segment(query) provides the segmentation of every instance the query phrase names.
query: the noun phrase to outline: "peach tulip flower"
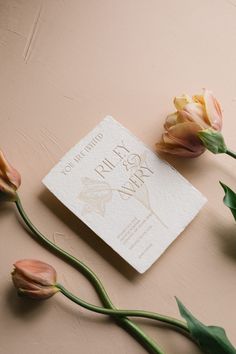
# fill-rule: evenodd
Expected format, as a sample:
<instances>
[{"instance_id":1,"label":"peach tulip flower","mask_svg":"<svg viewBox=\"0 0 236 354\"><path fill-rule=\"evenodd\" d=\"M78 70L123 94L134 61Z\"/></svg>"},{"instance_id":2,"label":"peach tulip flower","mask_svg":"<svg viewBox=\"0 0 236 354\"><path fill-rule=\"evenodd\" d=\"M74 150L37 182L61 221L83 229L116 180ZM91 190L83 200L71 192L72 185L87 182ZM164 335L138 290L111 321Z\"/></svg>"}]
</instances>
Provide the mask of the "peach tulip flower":
<instances>
[{"instance_id":1,"label":"peach tulip flower","mask_svg":"<svg viewBox=\"0 0 236 354\"><path fill-rule=\"evenodd\" d=\"M213 135L218 137L222 134L214 134L221 131L222 125L222 112L219 103L210 91L205 89L202 95L194 95L192 98L186 94L180 97L175 97L174 104L177 110L176 112L168 116L164 125L165 131L160 142L156 144L157 152L164 152L182 157L196 157L202 154L205 150L207 148L215 153L219 153L219 151L215 152L210 149L201 138L199 133L203 131L205 135Z\"/></svg>"},{"instance_id":2,"label":"peach tulip flower","mask_svg":"<svg viewBox=\"0 0 236 354\"><path fill-rule=\"evenodd\" d=\"M21 177L19 173L16 169L12 167L6 159L3 153L0 150L0 202L5 201L16 201L17 199L17 194L16 192L19 187L21 183Z\"/></svg>"},{"instance_id":3,"label":"peach tulip flower","mask_svg":"<svg viewBox=\"0 0 236 354\"><path fill-rule=\"evenodd\" d=\"M14 285L17 289L19 294L35 299L46 299L54 295L54 294L60 290L56 286L56 281L57 275L55 269L50 265L41 261L28 259L17 261L14 265L14 269L12 273L12 278Z\"/></svg>"}]
</instances>

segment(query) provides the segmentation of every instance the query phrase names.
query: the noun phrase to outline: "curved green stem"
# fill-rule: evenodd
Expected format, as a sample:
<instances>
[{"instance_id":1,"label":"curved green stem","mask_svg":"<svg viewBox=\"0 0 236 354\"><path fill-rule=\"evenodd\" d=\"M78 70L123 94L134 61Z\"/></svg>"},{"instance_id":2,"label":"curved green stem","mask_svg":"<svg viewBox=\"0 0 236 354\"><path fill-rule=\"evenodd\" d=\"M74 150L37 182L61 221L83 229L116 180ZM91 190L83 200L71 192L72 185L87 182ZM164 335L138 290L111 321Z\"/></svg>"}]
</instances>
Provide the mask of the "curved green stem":
<instances>
[{"instance_id":1,"label":"curved green stem","mask_svg":"<svg viewBox=\"0 0 236 354\"><path fill-rule=\"evenodd\" d=\"M37 241L54 253L61 257L73 266L78 269L91 281L103 303L106 306L111 306L113 305L103 285L99 279L93 271L82 262L70 254L59 247L51 241L38 230L33 224L28 217L22 206L20 199L18 199L15 203L20 214L23 220L32 233L32 235L36 241Z\"/></svg>"},{"instance_id":2,"label":"curved green stem","mask_svg":"<svg viewBox=\"0 0 236 354\"><path fill-rule=\"evenodd\" d=\"M29 218L24 210L19 197L18 198L15 203L19 213L26 225L30 230L34 239L40 243L54 253L58 255L80 271L80 272L86 276L88 280L92 283L98 294L104 306L105 306L111 309L116 309L109 297L103 285L100 280L93 271L82 262L62 249L56 245L42 234L33 224ZM121 318L117 317L116 319L118 323L136 338L137 338L142 345L152 354L163 354L153 341L149 338L146 335L137 325L127 318L123 317Z\"/></svg>"},{"instance_id":3,"label":"curved green stem","mask_svg":"<svg viewBox=\"0 0 236 354\"><path fill-rule=\"evenodd\" d=\"M189 330L187 326L184 322L167 316L161 315L160 314L148 311L138 310L132 310L114 309L102 308L104 307L97 306L87 302L79 298L70 292L66 289L60 284L56 284L56 286L60 291L61 293L74 302L79 305L91 311L102 314L107 315L116 316L118 315L123 317L124 316L138 317L151 319L163 322L177 327L182 330L186 331L189 335Z\"/></svg>"},{"instance_id":4,"label":"curved green stem","mask_svg":"<svg viewBox=\"0 0 236 354\"><path fill-rule=\"evenodd\" d=\"M225 153L234 158L235 160L236 158L236 153L233 151L229 149L227 149Z\"/></svg>"},{"instance_id":5,"label":"curved green stem","mask_svg":"<svg viewBox=\"0 0 236 354\"><path fill-rule=\"evenodd\" d=\"M75 303L91 311L102 314L109 315L113 315L117 316L118 315L122 316L121 318L127 314L131 312L133 316L151 318L156 319L148 316L148 314L152 314L147 312L147 316L142 316L142 312L144 313L144 311L138 311L121 310L117 310L109 309L93 305L84 301L73 294L71 293L60 284L56 284L55 286L59 289L62 294ZM152 346L154 352L160 354L164 354L163 352L152 339L142 332L139 333L142 337L145 343Z\"/></svg>"}]
</instances>

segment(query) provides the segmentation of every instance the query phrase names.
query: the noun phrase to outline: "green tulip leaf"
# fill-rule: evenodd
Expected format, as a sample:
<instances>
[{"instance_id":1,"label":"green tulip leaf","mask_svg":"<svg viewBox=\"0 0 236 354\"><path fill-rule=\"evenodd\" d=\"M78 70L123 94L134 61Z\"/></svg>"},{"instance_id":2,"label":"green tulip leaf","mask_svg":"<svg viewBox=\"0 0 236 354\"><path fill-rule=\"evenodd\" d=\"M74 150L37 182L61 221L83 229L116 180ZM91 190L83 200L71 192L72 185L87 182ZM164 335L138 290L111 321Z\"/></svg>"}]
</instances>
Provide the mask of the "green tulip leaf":
<instances>
[{"instance_id":1,"label":"green tulip leaf","mask_svg":"<svg viewBox=\"0 0 236 354\"><path fill-rule=\"evenodd\" d=\"M176 298L180 313L182 317L186 320L188 328L190 332L192 337L198 344L200 348L204 353L209 354L236 354L236 350L230 342L226 335L224 328L213 326L207 326L202 323L193 316L180 301Z\"/></svg>"},{"instance_id":2,"label":"green tulip leaf","mask_svg":"<svg viewBox=\"0 0 236 354\"><path fill-rule=\"evenodd\" d=\"M234 218L236 222L236 193L232 190L226 185L221 182L220 183L221 185L224 190L225 194L225 195L223 199L224 204L230 209L234 217Z\"/></svg>"}]
</instances>

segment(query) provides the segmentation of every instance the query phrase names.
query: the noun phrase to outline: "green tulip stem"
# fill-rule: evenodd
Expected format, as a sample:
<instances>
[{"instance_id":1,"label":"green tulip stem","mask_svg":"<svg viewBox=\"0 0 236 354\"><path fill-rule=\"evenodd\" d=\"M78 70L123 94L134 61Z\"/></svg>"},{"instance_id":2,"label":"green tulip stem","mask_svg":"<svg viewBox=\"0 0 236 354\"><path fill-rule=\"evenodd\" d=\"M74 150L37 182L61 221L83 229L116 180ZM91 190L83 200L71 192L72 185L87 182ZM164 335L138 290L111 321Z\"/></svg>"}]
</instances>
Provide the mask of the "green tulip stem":
<instances>
[{"instance_id":1,"label":"green tulip stem","mask_svg":"<svg viewBox=\"0 0 236 354\"><path fill-rule=\"evenodd\" d=\"M227 148L226 153L228 155L234 158L235 160L236 158L236 153L233 151Z\"/></svg>"},{"instance_id":2,"label":"green tulip stem","mask_svg":"<svg viewBox=\"0 0 236 354\"><path fill-rule=\"evenodd\" d=\"M154 315L156 314L152 313L141 311L117 310L109 309L97 306L94 305L84 301L73 294L66 289L60 284L56 284L55 286L59 289L62 294L75 303L81 306L82 307L94 312L106 315L110 315L116 316L118 315L123 317L119 317L122 318L128 314L128 313L133 315L132 316L149 318L156 319ZM157 345L153 340L141 331L140 330L140 335L145 343L151 347L152 347L154 353L163 354L165 353L157 346ZM157 315L157 317L161 317L159 316Z\"/></svg>"},{"instance_id":3,"label":"green tulip stem","mask_svg":"<svg viewBox=\"0 0 236 354\"><path fill-rule=\"evenodd\" d=\"M42 234L33 224L29 218L24 210L21 202L19 196L15 202L17 209L24 222L31 232L34 239L54 253L62 258L77 269L86 276L88 280L92 283L98 294L104 306L110 309L116 309L108 295L102 283L95 273L87 266L82 262L59 247ZM120 325L130 333L147 349L149 353L154 354L164 354L151 339L133 322L129 319L125 317L116 317L114 316L119 325Z\"/></svg>"},{"instance_id":4,"label":"green tulip stem","mask_svg":"<svg viewBox=\"0 0 236 354\"><path fill-rule=\"evenodd\" d=\"M128 313L132 313L133 316L150 318L152 317L144 316L145 312L145 311L114 310L101 307L90 304L88 302L84 301L73 294L67 290L60 284L56 284L55 286L59 289L62 294L75 303L87 309L88 310L106 315L110 315L116 316L118 315L123 317L119 317L122 318L127 315L125 314ZM164 352L159 348L155 342L142 331L139 332L141 338L142 338L143 342L147 344L147 346L151 347L153 351L153 353L164 354ZM147 314L149 314L148 311Z\"/></svg>"},{"instance_id":5,"label":"green tulip stem","mask_svg":"<svg viewBox=\"0 0 236 354\"><path fill-rule=\"evenodd\" d=\"M129 310L115 309L111 309L105 308L88 303L71 293L60 284L56 284L55 286L59 289L61 293L74 302L79 305L91 311L106 315L117 316L122 316L138 317L150 319L160 321L177 327L182 330L189 332L187 325L183 322L179 320L153 312L140 310Z\"/></svg>"}]
</instances>

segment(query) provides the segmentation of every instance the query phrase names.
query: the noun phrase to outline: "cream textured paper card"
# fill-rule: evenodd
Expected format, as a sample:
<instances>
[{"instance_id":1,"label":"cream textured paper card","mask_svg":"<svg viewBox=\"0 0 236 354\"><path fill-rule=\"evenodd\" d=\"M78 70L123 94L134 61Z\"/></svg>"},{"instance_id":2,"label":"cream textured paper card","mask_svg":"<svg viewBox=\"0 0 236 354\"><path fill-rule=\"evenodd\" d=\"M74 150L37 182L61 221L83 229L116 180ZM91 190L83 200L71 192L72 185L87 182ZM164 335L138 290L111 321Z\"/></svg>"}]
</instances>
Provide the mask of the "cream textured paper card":
<instances>
[{"instance_id":1,"label":"cream textured paper card","mask_svg":"<svg viewBox=\"0 0 236 354\"><path fill-rule=\"evenodd\" d=\"M206 201L205 197L196 189L172 167L160 159L149 148L115 120L111 117L107 117L67 153L42 181L52 193L120 255L140 273L145 272L157 259L195 216Z\"/></svg>"}]
</instances>

